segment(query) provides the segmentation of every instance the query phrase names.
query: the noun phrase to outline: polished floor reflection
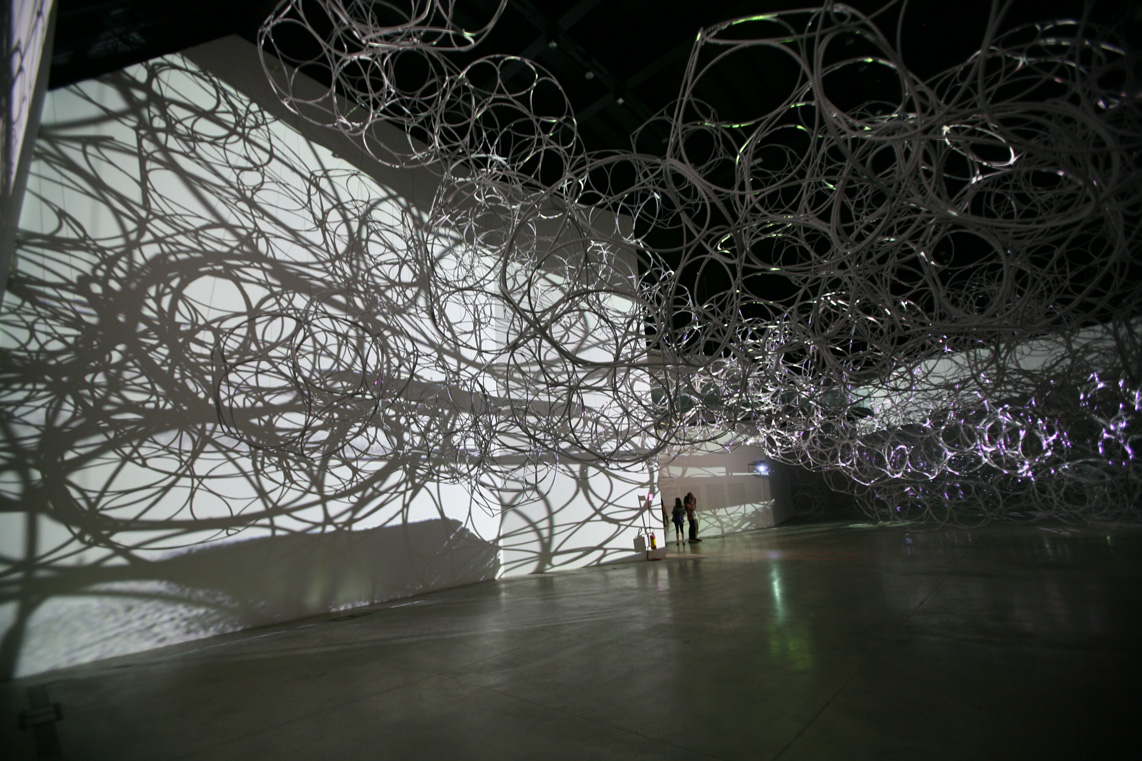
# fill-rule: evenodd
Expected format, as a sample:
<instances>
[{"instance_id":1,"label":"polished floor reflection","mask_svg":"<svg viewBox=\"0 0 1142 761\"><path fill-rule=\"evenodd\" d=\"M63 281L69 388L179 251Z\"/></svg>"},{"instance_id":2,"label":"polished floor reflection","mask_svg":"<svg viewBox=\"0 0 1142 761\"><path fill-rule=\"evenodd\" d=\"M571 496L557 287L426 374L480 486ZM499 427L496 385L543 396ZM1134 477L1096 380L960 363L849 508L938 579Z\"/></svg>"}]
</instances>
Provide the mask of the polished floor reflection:
<instances>
[{"instance_id":1,"label":"polished floor reflection","mask_svg":"<svg viewBox=\"0 0 1142 761\"><path fill-rule=\"evenodd\" d=\"M937 530L838 523L771 530L668 547L667 559L469 586L352 613L203 641L2 685L1 756L12 759L45 758L54 735L63 759L538 759L1043 759L1116 758L1133 747L1142 663L1142 529L1051 526L990 526L973 530ZM20 731L16 717L30 708L30 696L59 705L62 719Z\"/></svg>"}]
</instances>

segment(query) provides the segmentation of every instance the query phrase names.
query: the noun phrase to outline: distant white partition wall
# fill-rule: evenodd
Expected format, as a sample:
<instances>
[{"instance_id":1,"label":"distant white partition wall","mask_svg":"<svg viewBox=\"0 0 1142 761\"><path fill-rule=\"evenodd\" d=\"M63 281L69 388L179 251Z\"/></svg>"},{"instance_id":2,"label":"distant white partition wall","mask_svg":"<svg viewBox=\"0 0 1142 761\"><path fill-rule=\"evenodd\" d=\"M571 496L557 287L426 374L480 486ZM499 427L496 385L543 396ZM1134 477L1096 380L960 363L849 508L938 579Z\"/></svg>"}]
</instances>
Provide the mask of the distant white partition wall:
<instances>
[{"instance_id":1,"label":"distant white partition wall","mask_svg":"<svg viewBox=\"0 0 1142 761\"><path fill-rule=\"evenodd\" d=\"M676 498L684 498L687 493L693 493L696 498L700 537L715 536L775 526L791 517L791 508L776 498L768 467L769 461L764 451L754 446L738 446L730 448L713 442L694 448L669 460L663 460L659 473L659 487L669 513Z\"/></svg>"},{"instance_id":2,"label":"distant white partition wall","mask_svg":"<svg viewBox=\"0 0 1142 761\"><path fill-rule=\"evenodd\" d=\"M472 219L455 176L444 202L438 170L389 170L363 156L346 137L302 127L271 97L252 45L232 37L48 94L24 206L9 292L0 315L0 364L4 368L0 495L0 675L21 675L262 624L324 614L436 589L521 573L582 566L629 554L653 484L632 437L628 394L648 395L633 371L615 379L603 360L625 350L596 320L640 320L630 255L594 232L616 224L584 209L580 228L545 228L544 216L510 222L515 244L526 234L542 256L505 261L503 219ZM521 297L511 309L497 295L505 288ZM573 395L559 378L576 378Z\"/></svg>"}]
</instances>

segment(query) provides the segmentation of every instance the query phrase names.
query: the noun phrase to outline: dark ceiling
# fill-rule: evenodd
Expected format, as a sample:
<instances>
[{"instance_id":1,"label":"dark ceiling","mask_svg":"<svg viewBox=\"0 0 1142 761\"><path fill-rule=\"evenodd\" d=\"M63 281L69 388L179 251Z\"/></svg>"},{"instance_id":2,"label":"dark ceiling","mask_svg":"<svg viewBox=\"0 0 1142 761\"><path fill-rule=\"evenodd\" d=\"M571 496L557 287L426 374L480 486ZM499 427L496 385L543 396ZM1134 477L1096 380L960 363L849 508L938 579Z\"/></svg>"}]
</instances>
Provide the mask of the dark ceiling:
<instances>
[{"instance_id":1,"label":"dark ceiling","mask_svg":"<svg viewBox=\"0 0 1142 761\"><path fill-rule=\"evenodd\" d=\"M587 150L629 149L632 132L674 100L696 35L701 28L729 19L813 4L798 0L509 0L506 11L487 39L469 57L499 53L531 58L553 73L564 88L577 117L580 135ZM277 4L277 0L244 3L231 0L204 0L191 4L157 0L59 0L51 76L53 89L233 33L254 42L258 27ZM965 59L979 45L991 0L911 0L903 21L904 57L910 68L924 77ZM718 107L755 99L782 74L771 69L744 67L733 76L705 83L704 97ZM1007 24L1081 14L1083 0L1015 0L1006 17ZM1119 26L1142 27L1141 5L1131 0L1095 0L1090 11L1094 19ZM850 4L869 14L889 6L877 21L888 36L894 33L899 3L888 0L850 0ZM455 15L460 22L485 20L491 16L498 0L455 0ZM411 0L397 0L390 5L407 6ZM654 145L639 145L640 150L653 151Z\"/></svg>"}]
</instances>

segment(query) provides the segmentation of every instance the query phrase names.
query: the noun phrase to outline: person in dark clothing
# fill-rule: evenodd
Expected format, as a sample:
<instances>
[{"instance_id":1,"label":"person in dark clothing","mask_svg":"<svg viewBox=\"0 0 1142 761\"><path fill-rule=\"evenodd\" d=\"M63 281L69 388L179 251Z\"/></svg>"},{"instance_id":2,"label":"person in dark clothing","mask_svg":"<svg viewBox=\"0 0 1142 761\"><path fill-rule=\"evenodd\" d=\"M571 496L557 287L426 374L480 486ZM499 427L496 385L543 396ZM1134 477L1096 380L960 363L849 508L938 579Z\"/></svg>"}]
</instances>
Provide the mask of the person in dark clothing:
<instances>
[{"instance_id":1,"label":"person in dark clothing","mask_svg":"<svg viewBox=\"0 0 1142 761\"><path fill-rule=\"evenodd\" d=\"M672 514L672 520L675 531L675 541L680 544L684 536L682 519L684 512L684 506L681 498L676 498Z\"/></svg>"},{"instance_id":2,"label":"person in dark clothing","mask_svg":"<svg viewBox=\"0 0 1142 761\"><path fill-rule=\"evenodd\" d=\"M702 541L697 537L698 527L698 522L696 516L696 499L691 491L685 496L684 507L689 524L689 541L693 543Z\"/></svg>"}]
</instances>

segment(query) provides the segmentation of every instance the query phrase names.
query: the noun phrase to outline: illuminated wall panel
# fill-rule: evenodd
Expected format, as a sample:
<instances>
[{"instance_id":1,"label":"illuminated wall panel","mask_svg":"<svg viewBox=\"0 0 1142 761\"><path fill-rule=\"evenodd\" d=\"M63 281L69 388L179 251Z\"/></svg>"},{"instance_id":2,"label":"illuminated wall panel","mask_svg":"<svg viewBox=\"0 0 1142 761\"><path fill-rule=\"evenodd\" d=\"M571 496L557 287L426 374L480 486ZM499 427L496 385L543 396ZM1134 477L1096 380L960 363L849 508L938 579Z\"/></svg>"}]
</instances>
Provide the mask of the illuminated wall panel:
<instances>
[{"instance_id":1,"label":"illuminated wall panel","mask_svg":"<svg viewBox=\"0 0 1142 761\"><path fill-rule=\"evenodd\" d=\"M631 312L633 301L603 294L584 309L566 295L584 248L536 224L535 233L557 257L509 267L510 287L534 299L534 313L509 312L495 295L500 259L488 246L495 224L464 225L459 203L447 219L426 212L440 179L424 169L362 173L335 139L326 146L300 131L270 103L264 109L242 68L261 74L252 47L233 38L50 93L23 212L17 257L0 321L3 363L2 496L10 508L0 516L0 619L4 672L24 674L213 634L333 611L509 574L578 566L630 553L639 495L649 487L645 472L616 470L581 445L590 440L614 459L623 429L576 430L598 422L609 382L584 382L574 402L542 378L608 349L590 315ZM538 454L526 422L538 418L563 421L552 429L574 438L561 455ZM549 341L531 339L538 324ZM504 355L509 340L523 349Z\"/></svg>"}]
</instances>

